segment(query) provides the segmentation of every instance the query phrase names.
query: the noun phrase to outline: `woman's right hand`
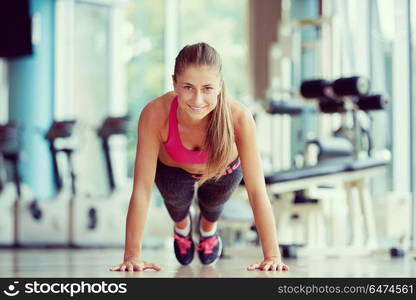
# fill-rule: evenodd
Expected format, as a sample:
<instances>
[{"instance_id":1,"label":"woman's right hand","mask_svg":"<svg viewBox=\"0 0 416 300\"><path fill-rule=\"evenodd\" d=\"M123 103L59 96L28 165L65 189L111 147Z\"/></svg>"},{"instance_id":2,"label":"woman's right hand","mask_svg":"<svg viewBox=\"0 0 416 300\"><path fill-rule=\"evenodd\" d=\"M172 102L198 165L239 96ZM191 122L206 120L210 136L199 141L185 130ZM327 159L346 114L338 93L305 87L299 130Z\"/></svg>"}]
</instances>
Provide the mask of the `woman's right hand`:
<instances>
[{"instance_id":1,"label":"woman's right hand","mask_svg":"<svg viewBox=\"0 0 416 300\"><path fill-rule=\"evenodd\" d=\"M152 269L156 271L160 271L162 269L161 268L154 264L134 258L129 258L131 259L125 259L123 263L118 265L111 268L110 267L110 271L122 271L120 272L129 271L144 271L147 269Z\"/></svg>"}]
</instances>

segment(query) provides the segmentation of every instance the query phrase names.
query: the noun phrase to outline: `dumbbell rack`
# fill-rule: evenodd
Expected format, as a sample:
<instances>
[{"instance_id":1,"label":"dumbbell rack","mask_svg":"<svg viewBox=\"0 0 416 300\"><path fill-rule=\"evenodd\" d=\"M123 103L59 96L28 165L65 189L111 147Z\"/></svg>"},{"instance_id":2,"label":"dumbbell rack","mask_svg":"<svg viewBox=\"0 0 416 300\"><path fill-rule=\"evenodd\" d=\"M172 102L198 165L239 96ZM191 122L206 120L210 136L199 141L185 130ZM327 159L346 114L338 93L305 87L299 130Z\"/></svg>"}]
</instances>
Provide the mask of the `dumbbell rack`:
<instances>
[{"instance_id":1,"label":"dumbbell rack","mask_svg":"<svg viewBox=\"0 0 416 300\"><path fill-rule=\"evenodd\" d=\"M323 178L319 177L300 180L292 182L299 188L313 186L313 182L320 183L336 178L335 182L342 182L341 188L345 193L351 222L350 226L351 236L350 247L335 247L339 242L339 238L344 233L333 230L332 239L335 243L333 248L323 251L322 244L322 233L317 239L307 240L307 247L303 248L303 253L310 253L317 249L319 253L338 254L363 254L376 248L376 234L371 199L368 192L369 180L372 170L369 171L359 171L352 173L342 173L338 176L333 175ZM301 84L301 94L306 98L316 98L318 110L324 113L340 113L345 122L349 116L353 125L346 128L347 133L353 146L349 160L355 161L361 159L361 128L357 116L359 110L365 111L384 108L385 100L379 95L367 95L369 87L368 80L356 76L348 78L341 78L332 82L325 80L314 80ZM281 184L282 188L280 198L290 197L288 201L282 201L276 214L279 220L279 228L288 227L289 219L284 220L284 216L288 217L296 215L302 216L307 219L316 218L322 211L321 198L314 202L306 202L302 205L294 203L288 190L292 184L288 182ZM294 255L293 248L289 245L282 250L286 250L287 254ZM274 198L278 184L269 188L275 192L271 194ZM322 226L317 226L316 233L321 232ZM307 237L314 236L307 228ZM320 224L319 217L313 226ZM284 234L284 229L279 234ZM284 210L290 213L283 213ZM294 189L292 193L298 191Z\"/></svg>"},{"instance_id":2,"label":"dumbbell rack","mask_svg":"<svg viewBox=\"0 0 416 300\"><path fill-rule=\"evenodd\" d=\"M363 148L361 137L361 128L358 116L359 112L366 112L372 110L381 110L386 107L387 101L380 95L368 95L370 86L369 82L366 78L358 76L352 76L354 77L340 78L332 82L327 80L321 79L308 80L303 82L300 88L301 95L306 99L313 99L317 100L317 106L320 112L326 114L332 114L337 113L341 115L343 125L337 133L350 139L353 144L353 156L356 160L361 158L361 151ZM349 116L352 120L352 126L345 126Z\"/></svg>"}]
</instances>

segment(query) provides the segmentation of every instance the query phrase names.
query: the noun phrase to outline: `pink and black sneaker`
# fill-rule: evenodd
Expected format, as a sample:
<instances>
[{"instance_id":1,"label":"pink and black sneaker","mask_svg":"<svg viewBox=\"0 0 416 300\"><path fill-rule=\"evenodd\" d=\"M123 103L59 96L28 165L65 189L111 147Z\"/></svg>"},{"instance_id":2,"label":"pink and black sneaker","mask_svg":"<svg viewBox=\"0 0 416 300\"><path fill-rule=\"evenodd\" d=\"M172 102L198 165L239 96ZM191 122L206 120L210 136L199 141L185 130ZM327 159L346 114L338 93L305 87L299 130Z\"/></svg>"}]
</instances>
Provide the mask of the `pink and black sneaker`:
<instances>
[{"instance_id":1,"label":"pink and black sneaker","mask_svg":"<svg viewBox=\"0 0 416 300\"><path fill-rule=\"evenodd\" d=\"M195 247L194 243L192 239L192 220L191 223L191 229L188 235L184 236L178 233L174 232L174 249L175 255L178 261L183 265L187 265L191 263L194 257Z\"/></svg>"},{"instance_id":2,"label":"pink and black sneaker","mask_svg":"<svg viewBox=\"0 0 416 300\"><path fill-rule=\"evenodd\" d=\"M200 241L197 248L198 253L201 263L205 265L209 265L214 263L217 261L221 254L222 250L222 243L221 238L217 232L211 236L206 237L200 236Z\"/></svg>"}]
</instances>

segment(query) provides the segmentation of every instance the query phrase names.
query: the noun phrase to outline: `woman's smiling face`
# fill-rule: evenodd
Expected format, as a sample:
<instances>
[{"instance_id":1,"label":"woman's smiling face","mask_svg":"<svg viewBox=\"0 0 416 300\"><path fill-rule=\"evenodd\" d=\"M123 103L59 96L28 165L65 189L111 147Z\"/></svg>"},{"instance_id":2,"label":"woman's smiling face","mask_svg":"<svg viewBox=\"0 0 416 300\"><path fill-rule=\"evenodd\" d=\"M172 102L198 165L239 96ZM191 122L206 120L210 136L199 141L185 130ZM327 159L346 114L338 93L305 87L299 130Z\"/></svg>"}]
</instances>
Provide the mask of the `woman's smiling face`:
<instances>
[{"instance_id":1,"label":"woman's smiling face","mask_svg":"<svg viewBox=\"0 0 416 300\"><path fill-rule=\"evenodd\" d=\"M193 119L202 119L213 110L214 110L217 104L217 98L221 91L222 77L217 68L213 66L198 66L192 65L187 67L175 78L173 77L174 90L178 97L178 104L181 110L189 115Z\"/></svg>"}]
</instances>

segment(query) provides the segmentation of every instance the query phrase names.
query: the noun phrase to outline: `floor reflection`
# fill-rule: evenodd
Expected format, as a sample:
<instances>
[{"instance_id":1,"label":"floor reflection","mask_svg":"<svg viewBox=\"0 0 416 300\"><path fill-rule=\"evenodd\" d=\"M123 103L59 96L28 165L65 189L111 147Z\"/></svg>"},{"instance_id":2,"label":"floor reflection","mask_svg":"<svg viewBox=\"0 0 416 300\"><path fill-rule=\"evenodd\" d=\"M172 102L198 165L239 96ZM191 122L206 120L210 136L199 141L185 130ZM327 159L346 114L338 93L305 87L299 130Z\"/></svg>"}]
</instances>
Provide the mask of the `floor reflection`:
<instances>
[{"instance_id":1,"label":"floor reflection","mask_svg":"<svg viewBox=\"0 0 416 300\"><path fill-rule=\"evenodd\" d=\"M162 271L147 270L143 272L110 272L109 268L121 262L123 250L71 250L63 249L57 250L43 249L39 250L11 249L1 249L0 254L0 277L11 277L15 278L24 277L65 277L78 278L82 277L143 278L259 278L308 277L415 277L416 271L416 261L412 254L400 259L391 259L388 254L381 254L364 257L354 257L320 258L306 257L295 259L285 260L291 271L248 271L246 266L259 261L259 249L237 249L233 251L229 251L230 255L228 259L220 259L215 265L209 266L202 265L197 258L189 266L182 266L176 260L171 250L145 251L143 255L146 260L154 263L161 267Z\"/></svg>"}]
</instances>

